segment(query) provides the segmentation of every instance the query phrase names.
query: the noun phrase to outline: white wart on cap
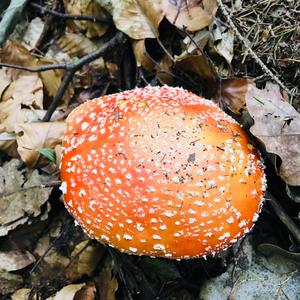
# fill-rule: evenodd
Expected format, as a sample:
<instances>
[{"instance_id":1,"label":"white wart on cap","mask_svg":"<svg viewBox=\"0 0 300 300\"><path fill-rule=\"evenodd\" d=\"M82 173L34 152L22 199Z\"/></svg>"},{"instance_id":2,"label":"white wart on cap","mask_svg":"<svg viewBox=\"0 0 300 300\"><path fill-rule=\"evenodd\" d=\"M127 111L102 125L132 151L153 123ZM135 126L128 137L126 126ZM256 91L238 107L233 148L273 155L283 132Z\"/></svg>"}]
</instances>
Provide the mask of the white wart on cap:
<instances>
[{"instance_id":1,"label":"white wart on cap","mask_svg":"<svg viewBox=\"0 0 300 300\"><path fill-rule=\"evenodd\" d=\"M165 87L148 87L102 97L88 102L75 109L67 119L67 129L63 145L63 151L61 175L65 191L64 199L67 209L90 236L128 253L180 259L209 255L226 248L249 232L257 218L261 207L265 189L265 178L262 164L258 153L251 144L246 134L236 122L211 102L183 89Z\"/></svg>"}]
</instances>

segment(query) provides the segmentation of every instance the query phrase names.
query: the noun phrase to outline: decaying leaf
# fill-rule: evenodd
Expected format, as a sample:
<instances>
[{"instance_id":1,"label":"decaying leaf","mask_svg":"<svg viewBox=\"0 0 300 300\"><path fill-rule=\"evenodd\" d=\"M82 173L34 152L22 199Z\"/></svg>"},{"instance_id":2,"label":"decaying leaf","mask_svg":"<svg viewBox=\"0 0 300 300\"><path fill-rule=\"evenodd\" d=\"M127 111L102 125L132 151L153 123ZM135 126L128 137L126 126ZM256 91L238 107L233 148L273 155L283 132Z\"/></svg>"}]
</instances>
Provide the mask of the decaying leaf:
<instances>
[{"instance_id":1,"label":"decaying leaf","mask_svg":"<svg viewBox=\"0 0 300 300\"><path fill-rule=\"evenodd\" d=\"M203 29L192 34L184 39L183 42L186 46L186 51L182 53L185 54L190 54L196 50L197 49L199 49L203 50L206 45L208 41L212 39L211 33L209 30Z\"/></svg>"},{"instance_id":2,"label":"decaying leaf","mask_svg":"<svg viewBox=\"0 0 300 300\"><path fill-rule=\"evenodd\" d=\"M3 294L3 295L15 292L17 290L22 287L23 283L23 280L21 275L14 274L7 271L3 270L0 269L0 295Z\"/></svg>"},{"instance_id":3,"label":"decaying leaf","mask_svg":"<svg viewBox=\"0 0 300 300\"><path fill-rule=\"evenodd\" d=\"M134 53L136 60L137 66L139 67L143 66L144 69L148 71L152 71L155 65L155 63L154 61L147 52L145 44L145 40L138 40L133 42L132 44Z\"/></svg>"},{"instance_id":4,"label":"decaying leaf","mask_svg":"<svg viewBox=\"0 0 300 300\"><path fill-rule=\"evenodd\" d=\"M31 67L36 67L47 64L52 64L57 62L52 59L43 58L38 58L32 55L20 42L9 40L8 39L0 50L0 62L14 64L22 66ZM45 90L49 96L54 96L61 82L64 75L64 70L55 69L44 72L39 73L40 78L42 79ZM21 75L32 75L32 73L25 71L13 69L7 69L7 74L13 79L17 79ZM72 88L70 87L64 97L65 104L66 102L67 104L73 92Z\"/></svg>"},{"instance_id":5,"label":"decaying leaf","mask_svg":"<svg viewBox=\"0 0 300 300\"><path fill-rule=\"evenodd\" d=\"M248 89L248 85L252 83L248 80L243 78L233 78L229 79L223 79L221 82L221 95L227 106L230 110L236 114L239 114L241 109L246 103L246 94Z\"/></svg>"},{"instance_id":6,"label":"decaying leaf","mask_svg":"<svg viewBox=\"0 0 300 300\"><path fill-rule=\"evenodd\" d=\"M70 14L90 16L96 16L106 18L108 17L107 13L103 9L96 1L90 0L64 0L64 5L66 13ZM69 21L68 23L71 28L77 27L80 31L84 31L87 38L99 37L105 34L109 25L98 22L82 21Z\"/></svg>"},{"instance_id":7,"label":"decaying leaf","mask_svg":"<svg viewBox=\"0 0 300 300\"><path fill-rule=\"evenodd\" d=\"M89 241L85 240L77 245L76 246L71 255L72 264L68 268L66 271L66 277L72 281L78 280L84 275L91 276L98 264L104 253L105 249L99 245L88 245Z\"/></svg>"},{"instance_id":8,"label":"decaying leaf","mask_svg":"<svg viewBox=\"0 0 300 300\"><path fill-rule=\"evenodd\" d=\"M37 170L28 170L18 171L17 168L19 161L14 159L4 164L0 171L0 236L7 235L8 231L13 229L20 224L25 224L30 217L38 217L41 213L41 206L47 201L52 189L43 186L51 181L51 177L44 175L40 175Z\"/></svg>"},{"instance_id":9,"label":"decaying leaf","mask_svg":"<svg viewBox=\"0 0 300 300\"><path fill-rule=\"evenodd\" d=\"M297 299L300 292L299 279L300 281L299 262L290 259L283 256L270 254L266 257L261 255L255 251L247 242L242 242L242 250L246 247L245 251L248 257L253 258L245 263L244 257L237 256L234 263L230 264L227 271L220 276L206 281L201 288L199 299L204 300L218 299L219 300L225 300L229 299L236 300L269 299Z\"/></svg>"},{"instance_id":10,"label":"decaying leaf","mask_svg":"<svg viewBox=\"0 0 300 300\"><path fill-rule=\"evenodd\" d=\"M163 17L163 10L161 4L161 0L155 0L151 1L145 0L98 0L96 1L111 13L116 27L121 31L127 34L131 38L139 40L147 38L156 38L158 35L158 28L161 21Z\"/></svg>"},{"instance_id":11,"label":"decaying leaf","mask_svg":"<svg viewBox=\"0 0 300 300\"><path fill-rule=\"evenodd\" d=\"M35 262L35 258L29 251L25 251L13 250L12 251L0 252L0 269L8 271L14 271L22 269Z\"/></svg>"},{"instance_id":12,"label":"decaying leaf","mask_svg":"<svg viewBox=\"0 0 300 300\"><path fill-rule=\"evenodd\" d=\"M23 289L20 289L14 292L11 296L11 300L28 300L29 298L29 294L30 296L31 289L25 288L21 288ZM33 297L32 300L36 300L36 297Z\"/></svg>"},{"instance_id":13,"label":"decaying leaf","mask_svg":"<svg viewBox=\"0 0 300 300\"><path fill-rule=\"evenodd\" d=\"M3 92L4 92L11 82L11 79L7 75L5 70L4 69L0 69L0 102L2 97Z\"/></svg>"},{"instance_id":14,"label":"decaying leaf","mask_svg":"<svg viewBox=\"0 0 300 300\"><path fill-rule=\"evenodd\" d=\"M157 77L161 84L163 84L172 85L174 80L172 71L173 63L173 62L168 55L164 55L160 61L155 66Z\"/></svg>"},{"instance_id":15,"label":"decaying leaf","mask_svg":"<svg viewBox=\"0 0 300 300\"><path fill-rule=\"evenodd\" d=\"M287 102L282 97L279 86L268 82L263 90L258 89L253 85L249 85L246 100L247 108L255 123L250 129L251 133L263 142L268 152L276 154L280 156L282 163L280 167L279 174L288 184L293 186L300 185L300 114Z\"/></svg>"},{"instance_id":16,"label":"decaying leaf","mask_svg":"<svg viewBox=\"0 0 300 300\"><path fill-rule=\"evenodd\" d=\"M43 148L54 149L56 145L61 144L65 130L65 126L64 122L37 122L35 123L29 123L19 124L15 126L15 130L18 135L17 136L18 152L23 161L27 164L26 165L32 168L42 163L41 158L41 153L36 149Z\"/></svg>"},{"instance_id":17,"label":"decaying leaf","mask_svg":"<svg viewBox=\"0 0 300 300\"><path fill-rule=\"evenodd\" d=\"M88 284L84 286L78 291L77 292L74 298L74 300L95 300L96 288L94 284L92 283L88 283Z\"/></svg>"},{"instance_id":18,"label":"decaying leaf","mask_svg":"<svg viewBox=\"0 0 300 300\"><path fill-rule=\"evenodd\" d=\"M33 108L43 109L43 86L42 82L37 74L33 74L29 75L21 76L18 79L14 80L3 94L2 101L13 100L21 109L21 105L29 107L35 107Z\"/></svg>"},{"instance_id":19,"label":"decaying leaf","mask_svg":"<svg viewBox=\"0 0 300 300\"><path fill-rule=\"evenodd\" d=\"M233 56L234 38L234 32L226 27L217 26L215 30L213 30L213 34L214 40L213 47L218 54L223 57L224 57L228 64L230 64L232 60Z\"/></svg>"},{"instance_id":20,"label":"decaying leaf","mask_svg":"<svg viewBox=\"0 0 300 300\"><path fill-rule=\"evenodd\" d=\"M202 0L183 1L162 0L163 6L163 10L167 19L173 24L180 29L186 28L187 30L192 32L200 30L209 25L213 21L213 17L216 12L217 8L217 0Z\"/></svg>"},{"instance_id":21,"label":"decaying leaf","mask_svg":"<svg viewBox=\"0 0 300 300\"><path fill-rule=\"evenodd\" d=\"M85 37L83 34L79 33L65 33L57 42L58 46L62 49L61 50L65 52L71 56L81 56L89 53L98 49L99 45L91 40Z\"/></svg>"},{"instance_id":22,"label":"decaying leaf","mask_svg":"<svg viewBox=\"0 0 300 300\"><path fill-rule=\"evenodd\" d=\"M24 35L23 34L22 42L23 44L29 51L35 48L36 44L38 41L44 28L44 23L41 18L37 17L36 17L30 22L26 31Z\"/></svg>"},{"instance_id":23,"label":"decaying leaf","mask_svg":"<svg viewBox=\"0 0 300 300\"><path fill-rule=\"evenodd\" d=\"M37 272L36 276L39 282L46 278L50 278L57 275L57 270L63 270L70 264L70 259L62 255L57 251L55 247L52 247L49 252L50 240L49 236L46 235L40 238L34 251L34 254L38 256L44 258L40 262L37 270L41 269L43 272Z\"/></svg>"},{"instance_id":24,"label":"decaying leaf","mask_svg":"<svg viewBox=\"0 0 300 300\"><path fill-rule=\"evenodd\" d=\"M107 265L108 266L103 267L100 274L96 279L96 284L98 288L99 296L100 299L107 300L113 300L117 299L115 294L118 288L118 282L116 278L112 273L112 267Z\"/></svg>"},{"instance_id":25,"label":"decaying leaf","mask_svg":"<svg viewBox=\"0 0 300 300\"><path fill-rule=\"evenodd\" d=\"M73 300L77 292L82 289L85 285L85 283L81 283L83 284L71 284L64 287L53 296L46 299L47 300Z\"/></svg>"}]
</instances>

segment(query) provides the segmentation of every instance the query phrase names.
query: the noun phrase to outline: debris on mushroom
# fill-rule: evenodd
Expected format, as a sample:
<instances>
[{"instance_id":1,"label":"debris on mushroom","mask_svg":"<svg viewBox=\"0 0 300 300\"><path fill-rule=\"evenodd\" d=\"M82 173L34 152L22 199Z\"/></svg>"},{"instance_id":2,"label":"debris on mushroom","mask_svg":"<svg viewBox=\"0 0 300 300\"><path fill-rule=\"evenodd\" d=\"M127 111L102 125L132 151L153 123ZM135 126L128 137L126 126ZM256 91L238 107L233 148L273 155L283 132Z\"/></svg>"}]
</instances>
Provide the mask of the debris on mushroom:
<instances>
[{"instance_id":1,"label":"debris on mushroom","mask_svg":"<svg viewBox=\"0 0 300 300\"><path fill-rule=\"evenodd\" d=\"M183 89L164 86L141 88L116 94L104 96L87 102L77 108L69 115L63 146L61 175L63 183L64 199L66 207L75 219L90 236L126 253L155 256L177 259L185 259L209 255L229 247L251 230L260 212L266 186L263 166L259 155L238 123L211 102Z\"/></svg>"}]
</instances>

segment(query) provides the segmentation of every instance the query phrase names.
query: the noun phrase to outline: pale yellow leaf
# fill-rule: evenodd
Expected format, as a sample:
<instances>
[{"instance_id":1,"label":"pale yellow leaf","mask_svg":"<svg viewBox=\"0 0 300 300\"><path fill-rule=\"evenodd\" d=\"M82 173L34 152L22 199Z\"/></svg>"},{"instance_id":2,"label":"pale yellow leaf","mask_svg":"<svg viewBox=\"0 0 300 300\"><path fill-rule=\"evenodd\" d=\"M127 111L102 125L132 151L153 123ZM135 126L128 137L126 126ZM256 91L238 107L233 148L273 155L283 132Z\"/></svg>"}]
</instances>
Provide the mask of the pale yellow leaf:
<instances>
[{"instance_id":1,"label":"pale yellow leaf","mask_svg":"<svg viewBox=\"0 0 300 300\"><path fill-rule=\"evenodd\" d=\"M35 262L35 258L34 257L29 251L12 250L10 251L0 251L0 269L8 271L16 271L24 268Z\"/></svg>"},{"instance_id":2,"label":"pale yellow leaf","mask_svg":"<svg viewBox=\"0 0 300 300\"><path fill-rule=\"evenodd\" d=\"M145 40L138 40L133 42L132 44L134 53L136 60L137 66L139 67L143 66L147 71L152 71L155 65L155 63L154 61L147 52L145 44Z\"/></svg>"}]
</instances>

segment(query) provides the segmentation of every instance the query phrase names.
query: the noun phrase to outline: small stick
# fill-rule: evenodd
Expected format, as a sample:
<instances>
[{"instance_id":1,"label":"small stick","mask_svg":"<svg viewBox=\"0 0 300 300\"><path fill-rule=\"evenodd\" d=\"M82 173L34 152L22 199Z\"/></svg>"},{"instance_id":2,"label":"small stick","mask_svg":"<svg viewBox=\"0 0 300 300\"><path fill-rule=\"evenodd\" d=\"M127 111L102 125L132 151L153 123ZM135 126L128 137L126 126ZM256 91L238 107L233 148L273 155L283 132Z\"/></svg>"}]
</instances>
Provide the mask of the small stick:
<instances>
[{"instance_id":1,"label":"small stick","mask_svg":"<svg viewBox=\"0 0 300 300\"><path fill-rule=\"evenodd\" d=\"M243 44L253 58L266 74L268 74L278 85L292 96L295 94L291 91L291 90L287 88L283 82L269 69L257 55L253 50L249 47L248 42L241 34L233 22L229 13L226 7L223 3L222 0L217 0L217 1L222 12L229 24L231 28L234 32L238 38Z\"/></svg>"}]
</instances>

